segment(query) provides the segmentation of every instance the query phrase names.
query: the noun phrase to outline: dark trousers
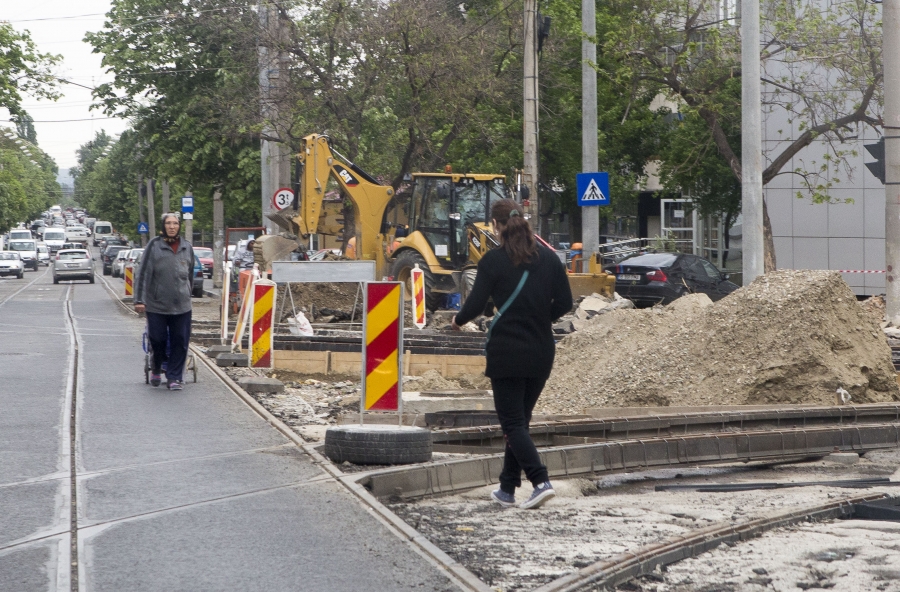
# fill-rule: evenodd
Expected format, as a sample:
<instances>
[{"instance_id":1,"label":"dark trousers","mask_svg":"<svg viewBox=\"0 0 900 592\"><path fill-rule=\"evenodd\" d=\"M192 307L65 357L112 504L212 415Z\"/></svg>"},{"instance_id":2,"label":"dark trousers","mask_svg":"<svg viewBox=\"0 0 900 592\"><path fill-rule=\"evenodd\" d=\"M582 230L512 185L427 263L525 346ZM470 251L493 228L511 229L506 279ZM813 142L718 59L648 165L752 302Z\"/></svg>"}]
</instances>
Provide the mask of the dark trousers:
<instances>
[{"instance_id":1,"label":"dark trousers","mask_svg":"<svg viewBox=\"0 0 900 592\"><path fill-rule=\"evenodd\" d=\"M168 381L182 381L187 354L191 331L192 311L186 313L173 315L147 312L147 332L153 353L152 358L152 374L160 374L162 365L166 363L166 377Z\"/></svg>"},{"instance_id":2,"label":"dark trousers","mask_svg":"<svg viewBox=\"0 0 900 592\"><path fill-rule=\"evenodd\" d=\"M491 378L495 406L506 442L503 467L499 479L501 489L508 493L514 493L515 488L521 486L521 474L523 470L528 480L535 486L548 480L548 471L542 463L528 430L534 407L548 377L525 377Z\"/></svg>"}]
</instances>

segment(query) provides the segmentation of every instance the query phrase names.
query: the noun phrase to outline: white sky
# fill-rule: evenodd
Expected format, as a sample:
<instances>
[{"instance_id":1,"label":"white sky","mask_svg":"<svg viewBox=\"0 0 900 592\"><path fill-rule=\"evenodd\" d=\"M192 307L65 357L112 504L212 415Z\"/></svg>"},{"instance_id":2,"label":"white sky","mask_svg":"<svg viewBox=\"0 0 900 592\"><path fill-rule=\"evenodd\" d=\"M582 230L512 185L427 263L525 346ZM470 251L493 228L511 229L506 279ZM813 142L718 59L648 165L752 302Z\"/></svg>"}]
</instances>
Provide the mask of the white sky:
<instances>
[{"instance_id":1,"label":"white sky","mask_svg":"<svg viewBox=\"0 0 900 592\"><path fill-rule=\"evenodd\" d=\"M28 30L38 49L43 53L60 54L62 59L55 72L60 77L88 87L112 80L112 76L103 72L100 55L92 54L90 45L82 41L86 32L100 30L110 6L109 0L0 0L0 19L10 22L17 31ZM92 139L97 131L104 129L111 135L118 135L128 127L126 120L106 119L102 112L88 110L93 100L89 89L62 83L59 88L64 95L57 101L38 101L26 96L23 106L34 119L38 146L54 158L61 170L76 165L76 151L78 147ZM0 126L14 128L5 109L0 111Z\"/></svg>"}]
</instances>

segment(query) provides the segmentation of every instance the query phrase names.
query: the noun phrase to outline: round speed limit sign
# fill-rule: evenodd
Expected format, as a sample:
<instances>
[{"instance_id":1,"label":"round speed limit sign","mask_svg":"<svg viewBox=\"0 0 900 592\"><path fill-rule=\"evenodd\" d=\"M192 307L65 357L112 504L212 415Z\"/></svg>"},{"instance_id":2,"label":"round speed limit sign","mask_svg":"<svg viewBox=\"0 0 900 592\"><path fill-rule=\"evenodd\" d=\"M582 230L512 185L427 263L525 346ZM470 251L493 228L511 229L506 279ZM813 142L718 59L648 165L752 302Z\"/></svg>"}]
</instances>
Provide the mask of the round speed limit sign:
<instances>
[{"instance_id":1,"label":"round speed limit sign","mask_svg":"<svg viewBox=\"0 0 900 592\"><path fill-rule=\"evenodd\" d=\"M273 204L275 209L280 211L281 210L291 206L294 199L294 194L292 189L288 188L279 188L273 197Z\"/></svg>"}]
</instances>

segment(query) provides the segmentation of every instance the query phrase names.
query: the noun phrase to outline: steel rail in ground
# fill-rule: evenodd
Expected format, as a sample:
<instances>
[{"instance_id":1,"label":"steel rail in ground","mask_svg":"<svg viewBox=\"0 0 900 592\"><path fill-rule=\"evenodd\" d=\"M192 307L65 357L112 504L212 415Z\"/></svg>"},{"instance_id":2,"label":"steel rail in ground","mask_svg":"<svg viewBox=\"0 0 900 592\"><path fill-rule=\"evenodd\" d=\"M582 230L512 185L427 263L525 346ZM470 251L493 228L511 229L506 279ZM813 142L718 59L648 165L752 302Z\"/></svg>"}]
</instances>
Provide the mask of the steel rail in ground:
<instances>
[{"instance_id":1,"label":"steel rail in ground","mask_svg":"<svg viewBox=\"0 0 900 592\"><path fill-rule=\"evenodd\" d=\"M657 567L671 564L706 552L724 543L744 541L758 536L768 530L809 520L820 520L852 517L854 510L854 505L892 499L884 493L847 497L839 500L774 514L736 524L724 523L693 531L686 535L598 562L537 588L532 592L572 592L609 589L636 577L653 572Z\"/></svg>"}]
</instances>

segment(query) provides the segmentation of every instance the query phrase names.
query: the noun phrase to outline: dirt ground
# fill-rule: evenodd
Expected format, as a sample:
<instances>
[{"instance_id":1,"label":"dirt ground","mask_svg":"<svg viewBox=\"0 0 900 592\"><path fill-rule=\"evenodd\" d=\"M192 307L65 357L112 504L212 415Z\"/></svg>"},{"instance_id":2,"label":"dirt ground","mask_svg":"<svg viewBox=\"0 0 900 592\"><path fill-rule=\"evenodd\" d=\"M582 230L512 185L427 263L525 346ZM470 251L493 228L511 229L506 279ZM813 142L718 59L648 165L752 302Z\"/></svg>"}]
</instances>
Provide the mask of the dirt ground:
<instances>
[{"instance_id":1,"label":"dirt ground","mask_svg":"<svg viewBox=\"0 0 900 592\"><path fill-rule=\"evenodd\" d=\"M848 390L854 403L880 402L900 399L889 347L875 316L857 303L855 296L837 272L784 270L767 274L714 304L702 295L685 296L666 307L636 310L617 310L588 319L582 330L565 337L558 345L555 367L537 407L540 413L580 413L589 407L800 403L833 405L837 388Z\"/></svg>"}]
</instances>

